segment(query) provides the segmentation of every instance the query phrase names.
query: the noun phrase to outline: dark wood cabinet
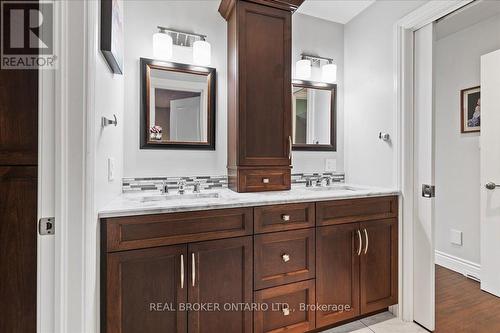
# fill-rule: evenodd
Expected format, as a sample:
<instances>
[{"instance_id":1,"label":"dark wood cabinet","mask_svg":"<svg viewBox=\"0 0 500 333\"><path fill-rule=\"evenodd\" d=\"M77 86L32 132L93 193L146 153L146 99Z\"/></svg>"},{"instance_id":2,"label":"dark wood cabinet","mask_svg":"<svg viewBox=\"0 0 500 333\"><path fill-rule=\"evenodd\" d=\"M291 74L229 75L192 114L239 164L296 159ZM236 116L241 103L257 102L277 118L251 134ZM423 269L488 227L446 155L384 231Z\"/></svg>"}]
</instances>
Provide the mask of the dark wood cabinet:
<instances>
[{"instance_id":1,"label":"dark wood cabinet","mask_svg":"<svg viewBox=\"0 0 500 333\"><path fill-rule=\"evenodd\" d=\"M317 326L330 325L362 315L381 310L398 303L398 234L397 219L384 219L320 227L317 231L316 251L317 261L316 287L318 303L341 306L349 305L350 311L317 310L316 314Z\"/></svg>"},{"instance_id":2,"label":"dark wood cabinet","mask_svg":"<svg viewBox=\"0 0 500 333\"><path fill-rule=\"evenodd\" d=\"M248 333L252 332L252 311L245 311L245 309L223 309L226 305L248 304L252 303L252 288L253 254L252 237L241 237L228 239L189 244L189 282L188 299L190 304L208 304L212 303L220 305L220 310L216 311L205 310L188 312L188 332L202 333L223 332Z\"/></svg>"},{"instance_id":3,"label":"dark wood cabinet","mask_svg":"<svg viewBox=\"0 0 500 333\"><path fill-rule=\"evenodd\" d=\"M398 236L397 219L387 219L360 223L360 230L363 235L363 255L359 258L361 259L360 270L360 283L361 313L366 314L380 309L385 308L398 302Z\"/></svg>"},{"instance_id":4,"label":"dark wood cabinet","mask_svg":"<svg viewBox=\"0 0 500 333\"><path fill-rule=\"evenodd\" d=\"M291 18L293 9L298 7L302 1L262 1L222 0L219 10L228 23L228 171L230 188L239 192L247 192L290 189L291 149L291 128L292 124L291 113Z\"/></svg>"},{"instance_id":5,"label":"dark wood cabinet","mask_svg":"<svg viewBox=\"0 0 500 333\"><path fill-rule=\"evenodd\" d=\"M366 199L351 199L312 203L299 203L239 208L108 218L101 219L101 286L102 332L153 332L196 333L229 332L241 333L284 332L307 332L357 319L364 315L385 309L398 302L398 245L397 196ZM0 194L7 197L2 188Z\"/></svg>"},{"instance_id":6,"label":"dark wood cabinet","mask_svg":"<svg viewBox=\"0 0 500 333\"><path fill-rule=\"evenodd\" d=\"M186 332L187 320L187 312L179 311L179 304L187 302L187 245L178 245L141 250L137 250L112 253L107 255L106 304L106 318L107 326L105 332L112 333L141 332L145 333L168 332L182 333Z\"/></svg>"},{"instance_id":7,"label":"dark wood cabinet","mask_svg":"<svg viewBox=\"0 0 500 333\"><path fill-rule=\"evenodd\" d=\"M255 303L264 305L267 311L260 311L258 310L254 312L255 333L275 333L279 332L296 333L306 332L315 328L315 319L313 307L315 300L315 284L314 280L309 280L266 289L255 292Z\"/></svg>"},{"instance_id":8,"label":"dark wood cabinet","mask_svg":"<svg viewBox=\"0 0 500 333\"><path fill-rule=\"evenodd\" d=\"M36 269L37 247L37 166L0 166L0 304L0 312L2 317L0 321L0 332L36 332L36 315L37 273Z\"/></svg>"},{"instance_id":9,"label":"dark wood cabinet","mask_svg":"<svg viewBox=\"0 0 500 333\"><path fill-rule=\"evenodd\" d=\"M359 226L359 223L323 227L317 228L316 247L317 263L316 286L318 304L323 305L330 305L330 308L322 309L316 312L316 319L318 327L332 324L346 320L360 315L359 280L359 273L360 269L359 264L360 260L356 250L360 246L357 234ZM349 305L349 309L345 308Z\"/></svg>"}]
</instances>

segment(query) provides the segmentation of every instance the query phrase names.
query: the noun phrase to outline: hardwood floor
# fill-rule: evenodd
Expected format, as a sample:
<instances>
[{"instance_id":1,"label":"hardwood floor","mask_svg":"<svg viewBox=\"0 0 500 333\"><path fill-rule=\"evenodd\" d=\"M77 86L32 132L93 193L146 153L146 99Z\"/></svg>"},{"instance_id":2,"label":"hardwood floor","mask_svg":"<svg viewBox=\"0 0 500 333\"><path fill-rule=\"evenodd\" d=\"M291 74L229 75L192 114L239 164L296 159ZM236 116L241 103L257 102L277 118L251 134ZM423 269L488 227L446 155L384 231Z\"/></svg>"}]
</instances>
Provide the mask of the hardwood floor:
<instances>
[{"instance_id":1,"label":"hardwood floor","mask_svg":"<svg viewBox=\"0 0 500 333\"><path fill-rule=\"evenodd\" d=\"M500 298L494 296L488 293L481 291L479 283L467 278L460 274L437 265L436 266L436 333L458 333L462 332L473 333L487 333L500 332Z\"/></svg>"}]
</instances>

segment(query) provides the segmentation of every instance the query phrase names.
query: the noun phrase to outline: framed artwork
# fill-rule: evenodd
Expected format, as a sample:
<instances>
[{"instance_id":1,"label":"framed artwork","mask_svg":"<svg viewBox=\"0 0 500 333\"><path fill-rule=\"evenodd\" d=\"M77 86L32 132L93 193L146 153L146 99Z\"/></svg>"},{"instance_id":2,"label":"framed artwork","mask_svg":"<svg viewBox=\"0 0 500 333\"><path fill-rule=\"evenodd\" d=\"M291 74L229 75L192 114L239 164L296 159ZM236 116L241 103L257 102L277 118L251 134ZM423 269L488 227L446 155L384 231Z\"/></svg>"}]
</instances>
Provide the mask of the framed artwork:
<instances>
[{"instance_id":1,"label":"framed artwork","mask_svg":"<svg viewBox=\"0 0 500 333\"><path fill-rule=\"evenodd\" d=\"M480 86L461 90L461 132L463 133L480 132Z\"/></svg>"},{"instance_id":2,"label":"framed artwork","mask_svg":"<svg viewBox=\"0 0 500 333\"><path fill-rule=\"evenodd\" d=\"M113 73L123 74L123 4L122 0L101 0L101 24L100 28L101 32L100 44L100 48L109 66Z\"/></svg>"}]
</instances>

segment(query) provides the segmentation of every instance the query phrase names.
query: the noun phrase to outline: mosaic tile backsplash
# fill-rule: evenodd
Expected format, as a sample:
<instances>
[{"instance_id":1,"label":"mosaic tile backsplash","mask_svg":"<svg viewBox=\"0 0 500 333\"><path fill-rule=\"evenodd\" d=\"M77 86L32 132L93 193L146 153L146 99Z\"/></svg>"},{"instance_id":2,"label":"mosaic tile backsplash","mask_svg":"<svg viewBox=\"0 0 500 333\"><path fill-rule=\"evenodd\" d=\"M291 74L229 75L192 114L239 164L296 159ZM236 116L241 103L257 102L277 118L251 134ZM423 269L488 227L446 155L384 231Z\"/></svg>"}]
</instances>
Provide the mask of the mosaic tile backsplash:
<instances>
[{"instance_id":1,"label":"mosaic tile backsplash","mask_svg":"<svg viewBox=\"0 0 500 333\"><path fill-rule=\"evenodd\" d=\"M178 182L183 178L186 182L186 188L191 189L196 181L200 182L201 186L201 190L224 188L228 188L228 181L227 176L191 176L189 177L152 177L130 178L123 178L122 183L122 189L123 193L131 193L141 191L159 191L165 182L169 190L174 191L178 189ZM344 182L345 178L345 173L297 173L291 175L292 184L305 184L307 178L316 178L320 176L331 176L333 182L340 183Z\"/></svg>"}]
</instances>

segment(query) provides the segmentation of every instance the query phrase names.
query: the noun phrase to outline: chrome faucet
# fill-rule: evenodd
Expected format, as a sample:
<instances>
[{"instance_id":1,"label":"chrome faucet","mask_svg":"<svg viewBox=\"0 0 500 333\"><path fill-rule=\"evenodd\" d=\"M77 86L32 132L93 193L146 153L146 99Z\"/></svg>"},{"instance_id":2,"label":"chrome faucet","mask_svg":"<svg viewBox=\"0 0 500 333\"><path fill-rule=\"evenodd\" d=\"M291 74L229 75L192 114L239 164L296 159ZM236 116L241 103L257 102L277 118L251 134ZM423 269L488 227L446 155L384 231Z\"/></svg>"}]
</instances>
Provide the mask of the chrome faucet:
<instances>
[{"instance_id":1,"label":"chrome faucet","mask_svg":"<svg viewBox=\"0 0 500 333\"><path fill-rule=\"evenodd\" d=\"M306 187L312 187L312 181L314 181L310 178L306 178Z\"/></svg>"},{"instance_id":2,"label":"chrome faucet","mask_svg":"<svg viewBox=\"0 0 500 333\"><path fill-rule=\"evenodd\" d=\"M168 194L168 186L166 181L164 180L162 183L162 188L160 190L161 193L164 194Z\"/></svg>"},{"instance_id":3,"label":"chrome faucet","mask_svg":"<svg viewBox=\"0 0 500 333\"><path fill-rule=\"evenodd\" d=\"M182 195L183 194L185 193L186 180L185 179L181 179L180 181L179 179L177 186L178 184L178 193Z\"/></svg>"},{"instance_id":4,"label":"chrome faucet","mask_svg":"<svg viewBox=\"0 0 500 333\"><path fill-rule=\"evenodd\" d=\"M200 193L201 185L202 184L198 181L195 181L193 187L193 193Z\"/></svg>"},{"instance_id":5,"label":"chrome faucet","mask_svg":"<svg viewBox=\"0 0 500 333\"><path fill-rule=\"evenodd\" d=\"M327 176L322 177L326 180L326 186L331 186L332 182L332 177L328 176Z\"/></svg>"},{"instance_id":6,"label":"chrome faucet","mask_svg":"<svg viewBox=\"0 0 500 333\"><path fill-rule=\"evenodd\" d=\"M316 185L317 187L321 187L322 186L323 176L322 178L321 176L317 178L316 181Z\"/></svg>"}]
</instances>

